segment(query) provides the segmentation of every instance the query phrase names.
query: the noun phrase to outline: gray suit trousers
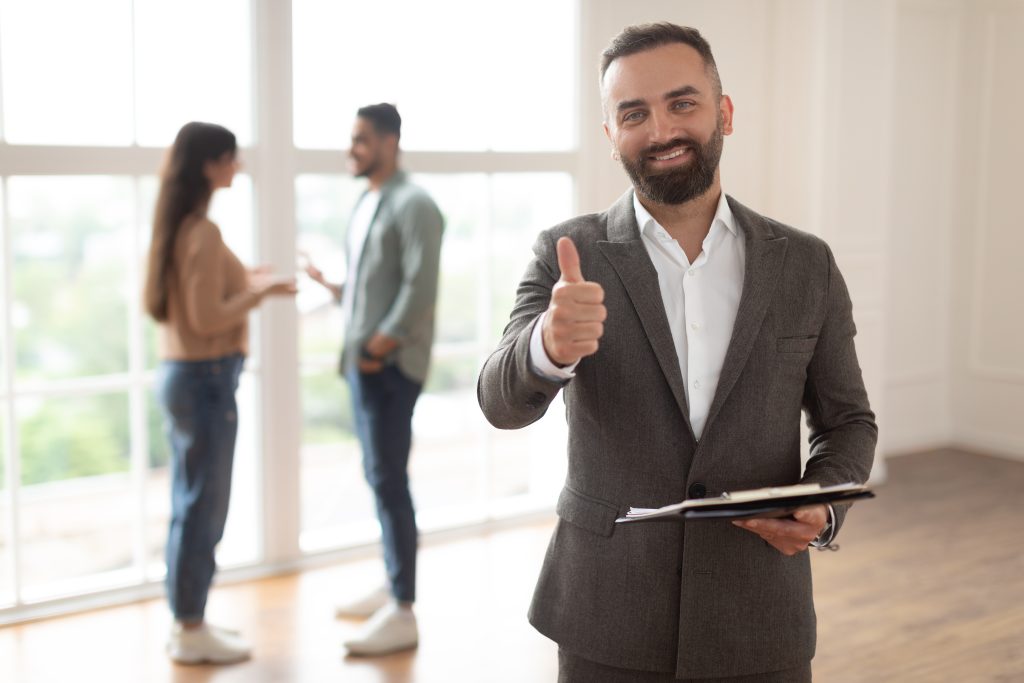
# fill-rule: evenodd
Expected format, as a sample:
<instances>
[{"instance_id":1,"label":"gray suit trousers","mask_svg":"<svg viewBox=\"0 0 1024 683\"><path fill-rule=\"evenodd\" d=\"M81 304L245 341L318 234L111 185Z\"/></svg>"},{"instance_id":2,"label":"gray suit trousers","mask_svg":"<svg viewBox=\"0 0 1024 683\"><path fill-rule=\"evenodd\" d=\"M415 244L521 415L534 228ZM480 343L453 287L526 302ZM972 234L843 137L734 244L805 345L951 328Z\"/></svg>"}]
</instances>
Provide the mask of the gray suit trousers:
<instances>
[{"instance_id":1,"label":"gray suit trousers","mask_svg":"<svg viewBox=\"0 0 1024 683\"><path fill-rule=\"evenodd\" d=\"M811 683L811 664L785 670L745 676L707 679L677 679L670 673L642 671L616 668L590 661L559 649L559 673L557 683Z\"/></svg>"}]
</instances>

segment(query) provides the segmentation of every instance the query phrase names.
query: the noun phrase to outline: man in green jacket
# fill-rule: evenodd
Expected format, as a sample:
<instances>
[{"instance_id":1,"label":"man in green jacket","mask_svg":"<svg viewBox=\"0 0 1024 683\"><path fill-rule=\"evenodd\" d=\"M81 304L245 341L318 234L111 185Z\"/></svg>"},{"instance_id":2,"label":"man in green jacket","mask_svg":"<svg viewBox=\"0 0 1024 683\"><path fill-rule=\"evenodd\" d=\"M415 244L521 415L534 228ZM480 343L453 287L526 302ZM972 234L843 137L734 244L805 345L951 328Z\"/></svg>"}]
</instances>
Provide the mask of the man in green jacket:
<instances>
[{"instance_id":1,"label":"man in green jacket","mask_svg":"<svg viewBox=\"0 0 1024 683\"><path fill-rule=\"evenodd\" d=\"M371 616L358 635L344 644L351 655L377 655L412 648L419 642L414 614L417 531L407 472L413 410L427 375L433 338L443 218L437 206L424 190L411 183L398 164L401 117L392 104L375 104L359 109L351 137L350 166L354 176L366 178L370 184L357 203L350 219L346 244L348 264L346 283L329 283L313 265L307 268L308 275L329 289L342 306L346 334L339 367L350 386L357 433L362 448L365 476L374 492L390 586L338 610L339 616Z\"/></svg>"}]
</instances>

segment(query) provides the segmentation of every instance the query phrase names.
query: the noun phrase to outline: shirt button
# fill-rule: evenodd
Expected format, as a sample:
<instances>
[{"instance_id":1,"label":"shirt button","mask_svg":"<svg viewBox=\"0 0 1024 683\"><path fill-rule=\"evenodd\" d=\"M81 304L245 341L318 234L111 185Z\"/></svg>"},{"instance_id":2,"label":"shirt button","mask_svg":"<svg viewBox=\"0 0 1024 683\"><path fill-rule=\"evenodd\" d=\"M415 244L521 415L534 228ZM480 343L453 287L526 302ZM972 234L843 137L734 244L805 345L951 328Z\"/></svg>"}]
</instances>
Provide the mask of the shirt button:
<instances>
[{"instance_id":1,"label":"shirt button","mask_svg":"<svg viewBox=\"0 0 1024 683\"><path fill-rule=\"evenodd\" d=\"M701 383L699 379L698 380L694 380L693 385L695 388L700 389L701 387Z\"/></svg>"},{"instance_id":2,"label":"shirt button","mask_svg":"<svg viewBox=\"0 0 1024 683\"><path fill-rule=\"evenodd\" d=\"M694 277L696 274L696 270L692 268L687 271L687 275L691 277Z\"/></svg>"},{"instance_id":3,"label":"shirt button","mask_svg":"<svg viewBox=\"0 0 1024 683\"><path fill-rule=\"evenodd\" d=\"M696 322L692 322L690 325L691 329L695 331L699 330L701 326L700 325L700 324Z\"/></svg>"}]
</instances>

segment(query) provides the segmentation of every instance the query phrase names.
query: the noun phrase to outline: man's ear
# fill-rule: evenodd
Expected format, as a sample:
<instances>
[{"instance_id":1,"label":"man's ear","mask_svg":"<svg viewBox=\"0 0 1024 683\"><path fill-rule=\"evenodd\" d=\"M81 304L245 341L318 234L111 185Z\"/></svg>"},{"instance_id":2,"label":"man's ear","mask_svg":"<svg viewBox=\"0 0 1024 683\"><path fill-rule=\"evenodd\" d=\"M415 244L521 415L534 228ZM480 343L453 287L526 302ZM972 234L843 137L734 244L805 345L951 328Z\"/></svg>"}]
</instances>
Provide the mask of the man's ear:
<instances>
[{"instance_id":1,"label":"man's ear","mask_svg":"<svg viewBox=\"0 0 1024 683\"><path fill-rule=\"evenodd\" d=\"M607 122L603 122L602 126L606 136L612 144L611 154L611 158L617 161L620 160L620 156L618 152L615 148L614 142L612 139L611 133Z\"/></svg>"},{"instance_id":2,"label":"man's ear","mask_svg":"<svg viewBox=\"0 0 1024 683\"><path fill-rule=\"evenodd\" d=\"M728 95L722 95L720 102L720 109L722 120L723 135L730 135L733 131L733 122L734 108L731 99Z\"/></svg>"}]
</instances>

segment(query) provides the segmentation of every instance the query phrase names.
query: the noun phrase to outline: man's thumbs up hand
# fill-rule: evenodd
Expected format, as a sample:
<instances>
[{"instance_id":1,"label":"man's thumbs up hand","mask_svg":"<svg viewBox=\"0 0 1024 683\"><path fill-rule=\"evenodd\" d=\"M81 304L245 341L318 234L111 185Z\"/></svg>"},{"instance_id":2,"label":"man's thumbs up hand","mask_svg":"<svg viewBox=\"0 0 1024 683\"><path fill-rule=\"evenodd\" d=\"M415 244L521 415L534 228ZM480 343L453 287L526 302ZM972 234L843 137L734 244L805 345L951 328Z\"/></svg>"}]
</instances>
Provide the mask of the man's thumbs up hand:
<instances>
[{"instance_id":1,"label":"man's thumbs up hand","mask_svg":"<svg viewBox=\"0 0 1024 683\"><path fill-rule=\"evenodd\" d=\"M603 304L604 296L603 288L597 283L586 281L583 276L578 253L572 240L562 236L556 246L561 278L552 290L552 297L543 323L542 336L545 351L553 362L562 366L571 365L586 356L596 353L603 330L603 323L607 314Z\"/></svg>"}]
</instances>

